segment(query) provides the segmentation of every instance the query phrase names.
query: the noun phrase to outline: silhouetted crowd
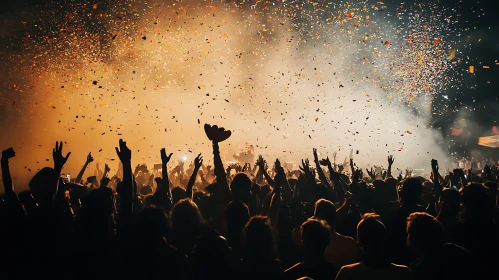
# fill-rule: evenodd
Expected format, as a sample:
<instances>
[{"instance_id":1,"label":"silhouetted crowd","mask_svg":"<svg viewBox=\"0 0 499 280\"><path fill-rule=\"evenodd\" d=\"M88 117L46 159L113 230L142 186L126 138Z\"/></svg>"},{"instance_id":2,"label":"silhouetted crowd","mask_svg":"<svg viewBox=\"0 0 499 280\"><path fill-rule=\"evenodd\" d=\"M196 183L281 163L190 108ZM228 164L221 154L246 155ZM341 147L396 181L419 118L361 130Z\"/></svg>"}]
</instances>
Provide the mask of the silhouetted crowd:
<instances>
[{"instance_id":1,"label":"silhouetted crowd","mask_svg":"<svg viewBox=\"0 0 499 280\"><path fill-rule=\"evenodd\" d=\"M107 165L94 176L83 179L86 169L94 159L90 153L77 178L72 179L60 174L71 153L63 155L63 143L57 142L53 150L54 166L40 169L29 183L29 191L15 193L8 163L16 160L13 148L3 151L1 159L2 178L5 190L0 202L1 230L1 279L333 279L341 280L372 279L416 279L420 280L499 279L498 181L499 167L486 165L481 172L457 168L447 174L440 174L437 159L427 163L432 170L429 178L415 177L408 169L405 175L392 175L393 156L387 158L388 168L359 169L351 156L348 162L336 165L336 153L333 159L319 159L317 150L313 149L314 162L304 159L298 170L289 170L278 160L269 164L260 156L256 162L224 166L220 156L219 144L231 137L231 132L216 126L205 125L205 133L213 145L213 167L204 165L200 154L189 167L180 162L174 165L165 149L160 150L162 162L150 170L145 164L132 168L132 150L120 139L116 152L120 160L120 167L116 175L109 176L110 169Z\"/></svg>"}]
</instances>

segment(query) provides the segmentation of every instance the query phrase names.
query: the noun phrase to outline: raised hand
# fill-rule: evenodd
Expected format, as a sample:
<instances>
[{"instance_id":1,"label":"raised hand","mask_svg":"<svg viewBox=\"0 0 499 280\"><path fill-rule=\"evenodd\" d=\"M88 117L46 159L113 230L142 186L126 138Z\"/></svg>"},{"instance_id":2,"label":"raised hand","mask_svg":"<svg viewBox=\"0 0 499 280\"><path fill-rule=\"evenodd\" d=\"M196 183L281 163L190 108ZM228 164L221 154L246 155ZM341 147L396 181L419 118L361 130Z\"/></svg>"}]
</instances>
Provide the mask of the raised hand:
<instances>
[{"instance_id":1,"label":"raised hand","mask_svg":"<svg viewBox=\"0 0 499 280\"><path fill-rule=\"evenodd\" d=\"M336 162L337 152L334 152L333 155L333 162L335 163Z\"/></svg>"},{"instance_id":2,"label":"raised hand","mask_svg":"<svg viewBox=\"0 0 499 280\"><path fill-rule=\"evenodd\" d=\"M312 176L312 171L311 173L309 161L308 159L303 160L302 158L302 165L299 167L302 172L308 177Z\"/></svg>"},{"instance_id":3,"label":"raised hand","mask_svg":"<svg viewBox=\"0 0 499 280\"><path fill-rule=\"evenodd\" d=\"M344 169L344 165L340 164L338 166L338 173L342 173L342 172Z\"/></svg>"},{"instance_id":4,"label":"raised hand","mask_svg":"<svg viewBox=\"0 0 499 280\"><path fill-rule=\"evenodd\" d=\"M7 149L3 151L2 152L2 160L7 160L11 158L15 157L15 152L13 148L8 148L10 149Z\"/></svg>"},{"instance_id":5,"label":"raised hand","mask_svg":"<svg viewBox=\"0 0 499 280\"><path fill-rule=\"evenodd\" d=\"M314 162L318 163L317 162L319 161L318 157L317 150L316 148L313 148Z\"/></svg>"},{"instance_id":6,"label":"raised hand","mask_svg":"<svg viewBox=\"0 0 499 280\"><path fill-rule=\"evenodd\" d=\"M91 154L90 152L87 156L87 158L86 162L89 163L93 162L94 160L94 159Z\"/></svg>"},{"instance_id":7,"label":"raised hand","mask_svg":"<svg viewBox=\"0 0 499 280\"><path fill-rule=\"evenodd\" d=\"M438 161L434 159L432 159L431 162L431 166L433 171L438 171L439 167L438 166Z\"/></svg>"},{"instance_id":8,"label":"raised hand","mask_svg":"<svg viewBox=\"0 0 499 280\"><path fill-rule=\"evenodd\" d=\"M394 161L394 159L393 155L389 155L391 156L388 156L388 164L389 166L393 165Z\"/></svg>"},{"instance_id":9,"label":"raised hand","mask_svg":"<svg viewBox=\"0 0 499 280\"><path fill-rule=\"evenodd\" d=\"M262 155L259 155L259 156L256 162L256 165L263 169L264 169L265 165L266 165L266 161L264 159Z\"/></svg>"},{"instance_id":10,"label":"raised hand","mask_svg":"<svg viewBox=\"0 0 499 280\"><path fill-rule=\"evenodd\" d=\"M359 181L363 178L363 174L362 169L358 168L360 169L355 170L353 176L353 182L355 183Z\"/></svg>"},{"instance_id":11,"label":"raised hand","mask_svg":"<svg viewBox=\"0 0 499 280\"><path fill-rule=\"evenodd\" d=\"M199 170L199 169L201 166L203 162L203 159L200 153L195 159L194 161L194 165L195 169Z\"/></svg>"},{"instance_id":12,"label":"raised hand","mask_svg":"<svg viewBox=\"0 0 499 280\"><path fill-rule=\"evenodd\" d=\"M71 152L67 153L68 154L64 157L62 154L63 143L62 140L59 144L59 142L56 142L55 147L53 150L53 154L52 152L54 163L54 169L60 171L68 159L71 154Z\"/></svg>"},{"instance_id":13,"label":"raised hand","mask_svg":"<svg viewBox=\"0 0 499 280\"><path fill-rule=\"evenodd\" d=\"M107 163L105 164L104 173L106 174L111 171L111 170Z\"/></svg>"},{"instance_id":14,"label":"raised hand","mask_svg":"<svg viewBox=\"0 0 499 280\"><path fill-rule=\"evenodd\" d=\"M242 169L242 172L245 172L249 170L249 164L247 163L245 163Z\"/></svg>"},{"instance_id":15,"label":"raised hand","mask_svg":"<svg viewBox=\"0 0 499 280\"><path fill-rule=\"evenodd\" d=\"M167 164L170 160L173 154L174 153L170 153L167 157L165 148L162 148L160 151L161 156L162 164Z\"/></svg>"},{"instance_id":16,"label":"raised hand","mask_svg":"<svg viewBox=\"0 0 499 280\"><path fill-rule=\"evenodd\" d=\"M325 167L331 166L331 163L328 157L325 158L327 159L323 159L318 162L323 166L327 166Z\"/></svg>"},{"instance_id":17,"label":"raised hand","mask_svg":"<svg viewBox=\"0 0 499 280\"><path fill-rule=\"evenodd\" d=\"M375 180L376 177L375 172L373 168L370 169L372 170L368 170L366 167L366 170L368 174L372 180Z\"/></svg>"},{"instance_id":18,"label":"raised hand","mask_svg":"<svg viewBox=\"0 0 499 280\"><path fill-rule=\"evenodd\" d=\"M1 164L1 168L2 180L4 184L5 194L4 199L8 199L10 196L15 197L15 201L20 210L22 206L19 202L14 191L13 190L13 183L10 171L9 164L9 159L15 157L15 152L13 148L10 148L3 151L2 150Z\"/></svg>"},{"instance_id":19,"label":"raised hand","mask_svg":"<svg viewBox=\"0 0 499 280\"><path fill-rule=\"evenodd\" d=\"M276 159L275 164L275 171L278 172L280 171L282 167L279 159Z\"/></svg>"},{"instance_id":20,"label":"raised hand","mask_svg":"<svg viewBox=\"0 0 499 280\"><path fill-rule=\"evenodd\" d=\"M406 168L405 173L406 171L405 178L408 178L412 176L412 170L408 168Z\"/></svg>"},{"instance_id":21,"label":"raised hand","mask_svg":"<svg viewBox=\"0 0 499 280\"><path fill-rule=\"evenodd\" d=\"M274 177L275 187L276 188L280 188L283 183L284 183L286 177L284 170L280 164L280 163L279 159L276 159L275 171L276 173Z\"/></svg>"},{"instance_id":22,"label":"raised hand","mask_svg":"<svg viewBox=\"0 0 499 280\"><path fill-rule=\"evenodd\" d=\"M121 139L119 141L119 148L117 147L115 147L116 152L121 162L126 163L130 163L131 161L131 150L127 147L126 142Z\"/></svg>"}]
</instances>

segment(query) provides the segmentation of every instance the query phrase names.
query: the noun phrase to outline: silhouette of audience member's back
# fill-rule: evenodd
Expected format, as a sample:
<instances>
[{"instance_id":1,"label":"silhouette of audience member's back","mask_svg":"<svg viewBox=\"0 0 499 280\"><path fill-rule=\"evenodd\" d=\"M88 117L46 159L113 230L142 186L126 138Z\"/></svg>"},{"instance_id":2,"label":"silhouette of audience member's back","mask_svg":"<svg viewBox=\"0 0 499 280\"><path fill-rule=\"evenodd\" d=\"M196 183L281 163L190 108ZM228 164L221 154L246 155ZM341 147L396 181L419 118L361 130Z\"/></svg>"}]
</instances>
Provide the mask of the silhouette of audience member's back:
<instances>
[{"instance_id":1,"label":"silhouette of audience member's back","mask_svg":"<svg viewBox=\"0 0 499 280\"><path fill-rule=\"evenodd\" d=\"M409 216L407 229L408 235L408 244L416 253L420 257L409 266L417 278L423 280L448 280L473 279L473 271L476 271L473 258L470 251L456 245L448 243L444 243L444 231L441 223L432 216L426 213L414 213Z\"/></svg>"},{"instance_id":2,"label":"silhouette of audience member's back","mask_svg":"<svg viewBox=\"0 0 499 280\"><path fill-rule=\"evenodd\" d=\"M136 217L132 244L132 250L123 264L126 273L122 277L130 279L163 279L166 277L173 279L184 279L189 277L190 273L187 256L168 243L165 237L168 229L167 219L163 211L159 208L153 206L143 208ZM125 248L123 248L125 253L129 251Z\"/></svg>"},{"instance_id":3,"label":"silhouette of audience member's back","mask_svg":"<svg viewBox=\"0 0 499 280\"><path fill-rule=\"evenodd\" d=\"M352 238L339 234L335 231L336 211L336 207L330 200L320 199L315 204L314 218L326 221L331 230L330 244L326 250L326 258L328 261L340 266L354 263L357 257L358 251L357 242Z\"/></svg>"},{"instance_id":4,"label":"silhouette of audience member's back","mask_svg":"<svg viewBox=\"0 0 499 280\"><path fill-rule=\"evenodd\" d=\"M227 227L227 231L226 235L227 241L232 250L232 257L238 260L242 259L241 258L241 235L242 231L249 220L250 216L249 210L245 203L241 201L233 201L229 203L226 209L225 216Z\"/></svg>"},{"instance_id":5,"label":"silhouette of audience member's back","mask_svg":"<svg viewBox=\"0 0 499 280\"><path fill-rule=\"evenodd\" d=\"M202 235L198 240L193 252L192 263L193 279L234 279L233 262L230 256L231 252L230 248L225 238L214 231L209 231Z\"/></svg>"},{"instance_id":6,"label":"silhouette of audience member's back","mask_svg":"<svg viewBox=\"0 0 499 280\"><path fill-rule=\"evenodd\" d=\"M339 270L339 267L329 262L325 258L325 253L326 249L330 243L330 229L325 221L310 219L302 224L301 229L302 239L305 250L305 255L303 261L296 264L284 272L286 279L297 279L301 277L308 276L315 280L328 279L334 279Z\"/></svg>"},{"instance_id":7,"label":"silhouette of audience member's back","mask_svg":"<svg viewBox=\"0 0 499 280\"><path fill-rule=\"evenodd\" d=\"M268 218L263 216L253 216L243 230L242 247L242 261L239 276L242 279L278 279L282 278L284 269L283 268L280 261L276 258L276 252L275 243L272 230Z\"/></svg>"},{"instance_id":8,"label":"silhouette of audience member's back","mask_svg":"<svg viewBox=\"0 0 499 280\"><path fill-rule=\"evenodd\" d=\"M188 198L179 201L173 208L171 214L171 244L183 253L189 256L192 252L198 237L202 235L204 229L203 218L196 204Z\"/></svg>"},{"instance_id":9,"label":"silhouette of audience member's back","mask_svg":"<svg viewBox=\"0 0 499 280\"><path fill-rule=\"evenodd\" d=\"M461 212L462 228L457 234L459 237L457 244L472 251L480 263L480 270L485 270L488 277L494 276L497 280L499 277L499 271L497 268L497 261L499 261L499 234L497 220L494 219L494 215L497 208L495 204L495 197L490 196L490 190L483 184L473 183L461 188L462 198L462 208Z\"/></svg>"},{"instance_id":10,"label":"silhouette of audience member's back","mask_svg":"<svg viewBox=\"0 0 499 280\"><path fill-rule=\"evenodd\" d=\"M411 213L420 212L426 212L425 208L418 204L421 200L423 191L421 181L416 178L406 178L403 182L399 192L400 207L390 214L384 219L389 235L389 248L391 252L391 261L405 265L409 264L412 259L410 252L407 247L406 242L406 222L407 218Z\"/></svg>"},{"instance_id":11,"label":"silhouette of audience member's back","mask_svg":"<svg viewBox=\"0 0 499 280\"><path fill-rule=\"evenodd\" d=\"M336 280L361 280L365 279L378 280L394 280L415 279L408 267L401 265L397 265L390 263L386 252L386 229L379 219L379 215L372 214L365 214L363 218L359 223L357 229L357 237L363 251L363 261L359 263L343 266L337 275Z\"/></svg>"}]
</instances>

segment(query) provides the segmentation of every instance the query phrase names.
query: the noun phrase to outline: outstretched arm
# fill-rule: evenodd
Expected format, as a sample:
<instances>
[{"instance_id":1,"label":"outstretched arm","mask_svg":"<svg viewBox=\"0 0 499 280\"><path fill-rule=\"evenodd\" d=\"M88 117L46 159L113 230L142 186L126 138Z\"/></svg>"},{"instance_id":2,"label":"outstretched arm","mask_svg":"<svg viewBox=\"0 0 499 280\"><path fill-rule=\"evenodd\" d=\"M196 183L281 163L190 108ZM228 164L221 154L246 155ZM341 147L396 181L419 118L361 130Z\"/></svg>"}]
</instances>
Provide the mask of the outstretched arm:
<instances>
[{"instance_id":1,"label":"outstretched arm","mask_svg":"<svg viewBox=\"0 0 499 280\"><path fill-rule=\"evenodd\" d=\"M110 172L110 166L109 168L108 164L105 164L104 174L103 175L101 179L101 180L108 177L108 173ZM101 185L102 187L102 184Z\"/></svg>"},{"instance_id":2,"label":"outstretched arm","mask_svg":"<svg viewBox=\"0 0 499 280\"><path fill-rule=\"evenodd\" d=\"M169 176L167 168L168 162L170 161L172 154L166 155L166 151L163 147L160 152L161 156L162 164L162 183L159 187L160 190L166 190L170 196L171 198L171 192L170 185Z\"/></svg>"},{"instance_id":3,"label":"outstretched arm","mask_svg":"<svg viewBox=\"0 0 499 280\"><path fill-rule=\"evenodd\" d=\"M319 178L322 183L330 189L331 189L331 186L328 181L320 164L320 162L318 158L317 149L315 148L313 148L314 161Z\"/></svg>"},{"instance_id":4,"label":"outstretched arm","mask_svg":"<svg viewBox=\"0 0 499 280\"><path fill-rule=\"evenodd\" d=\"M61 141L60 143L56 141L55 149L54 147L53 151L54 171L55 177L54 176L55 191L53 195L53 200L55 199L58 193L59 184L59 180L62 169L64 165L67 161L71 153L69 153L64 157L62 154L63 142Z\"/></svg>"},{"instance_id":5,"label":"outstretched arm","mask_svg":"<svg viewBox=\"0 0 499 280\"><path fill-rule=\"evenodd\" d=\"M431 165L433 176L432 178L434 186L436 197L440 197L441 192L442 190L442 186L440 183L440 176L439 172L438 161L434 159L431 160Z\"/></svg>"},{"instance_id":6,"label":"outstretched arm","mask_svg":"<svg viewBox=\"0 0 499 280\"><path fill-rule=\"evenodd\" d=\"M200 168L202 164L203 160L203 159L200 153L195 159L194 162L194 169L189 180L186 190L186 196L191 199L193 199L193 194L192 189L196 180L197 175Z\"/></svg>"},{"instance_id":7,"label":"outstretched arm","mask_svg":"<svg viewBox=\"0 0 499 280\"><path fill-rule=\"evenodd\" d=\"M214 219L214 222L220 230L225 230L224 218L226 205L231 201L232 197L227 181L224 167L220 156L219 143L226 140L231 136L231 132L217 126L212 126L205 124L204 128L207 136L212 142L213 147L214 163L214 172L217 180L216 185L216 189L213 194L218 206Z\"/></svg>"},{"instance_id":8,"label":"outstretched arm","mask_svg":"<svg viewBox=\"0 0 499 280\"><path fill-rule=\"evenodd\" d=\"M340 173L336 172L333 167L328 157L326 159L322 159L319 163L323 165L327 166L330 175L331 183L332 181L334 187L330 187L334 192L336 199L337 200L342 199L345 197L345 193L341 179Z\"/></svg>"},{"instance_id":9,"label":"outstretched arm","mask_svg":"<svg viewBox=\"0 0 499 280\"><path fill-rule=\"evenodd\" d=\"M87 157L87 161L85 161L85 163L76 177L76 183L79 184L81 183L81 179L83 178L83 174L84 174L86 169L87 169L89 163L90 163L95 160L94 159L92 156L92 153L88 153Z\"/></svg>"},{"instance_id":10,"label":"outstretched arm","mask_svg":"<svg viewBox=\"0 0 499 280\"><path fill-rule=\"evenodd\" d=\"M13 184L11 174L10 175L9 159L15 157L15 153L12 147L2 152L1 162L2 178L5 190L5 197L7 205L11 207L8 207L13 210L12 214L16 217L25 217L25 211L23 206L20 202L16 194L13 189Z\"/></svg>"},{"instance_id":11,"label":"outstretched arm","mask_svg":"<svg viewBox=\"0 0 499 280\"><path fill-rule=\"evenodd\" d=\"M259 167L259 169L265 178L268 184L273 187L276 187L275 184L274 180L270 177L266 169L265 170L266 161L264 160L262 155L259 155L259 157L256 163Z\"/></svg>"},{"instance_id":12,"label":"outstretched arm","mask_svg":"<svg viewBox=\"0 0 499 280\"><path fill-rule=\"evenodd\" d=\"M392 177L392 171L391 171L393 163L394 163L394 158L391 154L389 157L388 155L388 166L386 178Z\"/></svg>"},{"instance_id":13,"label":"outstretched arm","mask_svg":"<svg viewBox=\"0 0 499 280\"><path fill-rule=\"evenodd\" d=\"M126 142L121 139L119 141L119 149L117 146L115 149L118 156L123 165L123 178L122 185L119 191L120 199L120 208L118 214L117 228L120 234L127 229L131 222L133 215L133 201L135 194L133 186L133 180L131 162L131 150L127 147Z\"/></svg>"},{"instance_id":14,"label":"outstretched arm","mask_svg":"<svg viewBox=\"0 0 499 280\"><path fill-rule=\"evenodd\" d=\"M212 145L213 143L214 164L214 171L217 182L217 184L219 187L225 194L230 193L224 166L220 156L219 143L213 140Z\"/></svg>"}]
</instances>

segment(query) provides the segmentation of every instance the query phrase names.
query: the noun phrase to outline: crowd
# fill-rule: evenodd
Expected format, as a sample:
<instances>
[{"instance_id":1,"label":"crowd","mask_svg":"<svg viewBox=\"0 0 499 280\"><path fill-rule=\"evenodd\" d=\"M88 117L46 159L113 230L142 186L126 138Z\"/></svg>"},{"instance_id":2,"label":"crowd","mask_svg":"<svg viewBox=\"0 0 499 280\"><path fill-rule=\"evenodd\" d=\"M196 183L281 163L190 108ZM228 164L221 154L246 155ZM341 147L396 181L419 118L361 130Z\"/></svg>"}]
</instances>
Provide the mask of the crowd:
<instances>
[{"instance_id":1,"label":"crowd","mask_svg":"<svg viewBox=\"0 0 499 280\"><path fill-rule=\"evenodd\" d=\"M5 190L0 202L2 279L310 279L416 279L420 280L499 279L497 264L499 259L498 198L499 167L486 165L480 173L458 168L447 174L440 174L437 159L428 163L432 170L429 178L415 177L410 173L392 175L392 168L395 158L388 156L388 169L359 169L352 156L347 164L336 164L335 159L319 159L317 150L313 148L313 161L303 160L299 170L286 170L278 159L273 163L268 163L260 156L256 162L224 167L218 146L230 137L230 131L205 124L205 132L213 146L213 167L203 165L203 156L199 155L190 166L171 163L172 155L161 149L161 164L150 170L144 165L132 166L132 152L125 141L120 140L116 152L120 160L119 173L109 177L110 168L106 165L100 174L83 179L86 169L93 160L90 153L77 178L68 180L61 172L71 153L63 155L63 144L57 142L53 150L54 167L43 168L29 182L29 191L15 193L8 162L16 160L13 148L2 151L1 160L2 178Z\"/></svg>"}]
</instances>

